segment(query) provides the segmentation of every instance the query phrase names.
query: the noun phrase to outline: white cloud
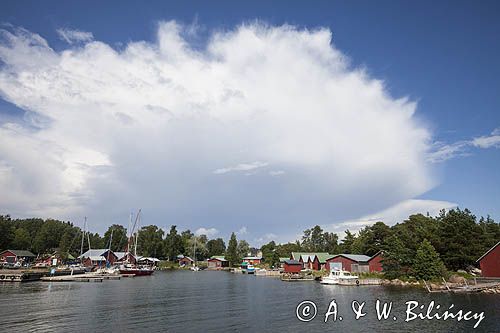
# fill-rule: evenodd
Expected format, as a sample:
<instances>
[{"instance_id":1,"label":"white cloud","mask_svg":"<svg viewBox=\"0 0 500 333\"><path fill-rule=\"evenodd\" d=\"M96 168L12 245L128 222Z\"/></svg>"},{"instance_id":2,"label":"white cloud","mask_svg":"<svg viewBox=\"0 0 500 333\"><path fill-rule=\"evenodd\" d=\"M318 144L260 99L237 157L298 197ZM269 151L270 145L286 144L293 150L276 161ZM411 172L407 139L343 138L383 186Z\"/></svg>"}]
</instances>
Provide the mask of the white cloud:
<instances>
[{"instance_id":1,"label":"white cloud","mask_svg":"<svg viewBox=\"0 0 500 333\"><path fill-rule=\"evenodd\" d=\"M435 148L428 153L428 161L432 163L437 163L446 161L453 158L467 156L471 155L471 147L486 149L489 148L500 148L500 128L496 128L490 135L477 137L470 140L464 140L449 144L439 143L439 142L434 144Z\"/></svg>"},{"instance_id":2,"label":"white cloud","mask_svg":"<svg viewBox=\"0 0 500 333\"><path fill-rule=\"evenodd\" d=\"M279 176L284 174L286 172L282 170L273 170L268 173L272 176Z\"/></svg>"},{"instance_id":3,"label":"white cloud","mask_svg":"<svg viewBox=\"0 0 500 333\"><path fill-rule=\"evenodd\" d=\"M245 226L242 227L235 233L241 236L246 235L248 232L247 227Z\"/></svg>"},{"instance_id":4,"label":"white cloud","mask_svg":"<svg viewBox=\"0 0 500 333\"><path fill-rule=\"evenodd\" d=\"M234 171L246 171L253 170L264 167L268 165L268 163L257 161L250 163L242 163L237 165L224 168L220 168L213 171L214 174L223 174ZM251 173L246 173L246 175L249 175L253 173Z\"/></svg>"},{"instance_id":5,"label":"white cloud","mask_svg":"<svg viewBox=\"0 0 500 333\"><path fill-rule=\"evenodd\" d=\"M104 231L107 221L126 220L130 207L142 207L147 222L164 225L166 221L192 228L206 221L219 230L229 232L235 223L248 226L252 231L266 230L280 236L285 228L295 234L314 223L327 224L333 215L340 219L363 215L418 196L436 185L428 160L432 139L430 131L415 118L416 103L404 98L393 98L386 89L383 82L373 78L362 69L352 68L348 60L332 43L329 29L307 30L285 25L277 27L246 23L236 28L211 34L205 49L192 48L184 37L196 33L174 22L159 23L157 40L131 42L118 51L106 43L90 40L88 34L67 36L70 42L79 39L84 45L68 45L66 50L55 52L41 36L22 29L3 30L0 37L0 96L45 120L34 128L27 123L0 125L0 192L9 194L0 198L0 210L19 216L33 215L80 219L89 212ZM269 177L281 171L286 170L287 177ZM243 177L220 177L230 172ZM255 172L272 167L268 172Z\"/></svg>"},{"instance_id":6,"label":"white cloud","mask_svg":"<svg viewBox=\"0 0 500 333\"><path fill-rule=\"evenodd\" d=\"M279 236L273 233L267 233L254 240L256 244L259 244L256 246L260 246L271 241L276 241L278 237Z\"/></svg>"},{"instance_id":7,"label":"white cloud","mask_svg":"<svg viewBox=\"0 0 500 333\"><path fill-rule=\"evenodd\" d=\"M483 136L475 138L472 140L472 144L476 147L483 148L500 148L500 128L496 128L489 136Z\"/></svg>"},{"instance_id":8,"label":"white cloud","mask_svg":"<svg viewBox=\"0 0 500 333\"><path fill-rule=\"evenodd\" d=\"M90 32L86 32L82 31L63 28L61 28L56 30L61 40L62 40L68 43L68 44L72 44L82 42L89 42L93 40L93 34Z\"/></svg>"},{"instance_id":9,"label":"white cloud","mask_svg":"<svg viewBox=\"0 0 500 333\"><path fill-rule=\"evenodd\" d=\"M357 232L364 227L369 226L377 222L381 221L390 226L402 222L411 215L419 213L424 214L429 214L429 216L437 216L442 209L448 210L457 207L457 204L445 201L414 199L410 199L397 203L397 204L376 213L366 215L357 219L350 220L325 226L325 230L336 232L342 237L345 235L344 231L348 229L352 232Z\"/></svg>"},{"instance_id":10,"label":"white cloud","mask_svg":"<svg viewBox=\"0 0 500 333\"><path fill-rule=\"evenodd\" d=\"M215 228L208 228L200 227L202 228L198 228L195 232L195 235L199 236L200 235L205 235L209 238L213 237L219 233L219 231Z\"/></svg>"}]
</instances>

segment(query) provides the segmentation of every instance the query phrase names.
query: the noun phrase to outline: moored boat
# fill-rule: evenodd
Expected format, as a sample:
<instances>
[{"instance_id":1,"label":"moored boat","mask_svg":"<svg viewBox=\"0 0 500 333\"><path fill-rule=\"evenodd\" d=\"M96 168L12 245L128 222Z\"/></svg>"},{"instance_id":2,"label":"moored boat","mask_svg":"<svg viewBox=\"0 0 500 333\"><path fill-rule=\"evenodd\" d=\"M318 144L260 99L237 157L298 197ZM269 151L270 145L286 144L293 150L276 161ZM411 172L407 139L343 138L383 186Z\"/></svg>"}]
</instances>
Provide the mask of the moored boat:
<instances>
[{"instance_id":1,"label":"moored boat","mask_svg":"<svg viewBox=\"0 0 500 333\"><path fill-rule=\"evenodd\" d=\"M320 282L322 284L338 284L344 282L352 282L359 281L359 277L355 275L351 275L351 273L347 271L335 269L331 270L328 276L322 278Z\"/></svg>"},{"instance_id":2,"label":"moored boat","mask_svg":"<svg viewBox=\"0 0 500 333\"><path fill-rule=\"evenodd\" d=\"M133 274L137 276L148 276L153 274L154 271L155 270L149 267L143 267L127 264L128 265L123 265L119 268L120 274Z\"/></svg>"}]
</instances>

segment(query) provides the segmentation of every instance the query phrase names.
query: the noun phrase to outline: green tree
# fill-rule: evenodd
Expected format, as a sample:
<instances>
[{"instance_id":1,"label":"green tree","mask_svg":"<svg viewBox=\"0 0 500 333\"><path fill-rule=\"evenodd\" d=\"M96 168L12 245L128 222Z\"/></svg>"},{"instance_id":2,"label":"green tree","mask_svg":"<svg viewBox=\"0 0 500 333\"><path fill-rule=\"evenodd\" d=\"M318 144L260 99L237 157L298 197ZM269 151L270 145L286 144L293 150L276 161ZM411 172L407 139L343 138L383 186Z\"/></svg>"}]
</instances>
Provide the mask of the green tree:
<instances>
[{"instance_id":1,"label":"green tree","mask_svg":"<svg viewBox=\"0 0 500 333\"><path fill-rule=\"evenodd\" d=\"M59 243L59 252L63 259L67 258L68 254L71 254L76 257L76 256L80 255L81 233L80 228L76 227L71 227L66 229L66 230L63 234Z\"/></svg>"},{"instance_id":2,"label":"green tree","mask_svg":"<svg viewBox=\"0 0 500 333\"><path fill-rule=\"evenodd\" d=\"M116 224L112 224L107 230L104 234L103 239L106 248L108 248L110 240L111 239L111 250L120 252L125 250L127 246L128 240L127 234L127 230L124 226ZM139 241L141 238L139 236ZM112 240L111 238L112 233Z\"/></svg>"},{"instance_id":3,"label":"green tree","mask_svg":"<svg viewBox=\"0 0 500 333\"><path fill-rule=\"evenodd\" d=\"M14 238L12 242L12 246L14 249L18 249L22 250L31 248L31 241L30 236L27 230L23 228L20 228L14 231Z\"/></svg>"},{"instance_id":4,"label":"green tree","mask_svg":"<svg viewBox=\"0 0 500 333\"><path fill-rule=\"evenodd\" d=\"M297 241L294 243L291 242L283 244L280 244L276 246L276 253L277 253L279 257L285 257L290 258L292 252L302 252L303 250L301 245L299 241Z\"/></svg>"},{"instance_id":5,"label":"green tree","mask_svg":"<svg viewBox=\"0 0 500 333\"><path fill-rule=\"evenodd\" d=\"M370 256L372 256L382 249L384 242L392 233L391 228L386 225L382 222L377 222L371 226L368 226L360 230L357 237L354 241L351 247L352 253L363 254Z\"/></svg>"},{"instance_id":6,"label":"green tree","mask_svg":"<svg viewBox=\"0 0 500 333\"><path fill-rule=\"evenodd\" d=\"M437 248L445 265L451 270L466 269L470 266L474 265L476 260L484 253L484 245L482 244L484 233L480 225L476 223L476 217L467 209L463 210L457 209L453 209L446 212L442 211L438 218L439 226L438 232L439 240L439 244Z\"/></svg>"},{"instance_id":7,"label":"green tree","mask_svg":"<svg viewBox=\"0 0 500 333\"><path fill-rule=\"evenodd\" d=\"M138 245L138 249L140 254L147 257L153 257L162 256L164 243L163 241L164 231L156 226L154 225L150 225L141 228L139 232ZM114 239L114 233L113 236Z\"/></svg>"},{"instance_id":8,"label":"green tree","mask_svg":"<svg viewBox=\"0 0 500 333\"><path fill-rule=\"evenodd\" d=\"M10 245L14 236L13 234L12 225L11 219L9 215L3 216L5 215L0 215L0 250L7 249Z\"/></svg>"},{"instance_id":9,"label":"green tree","mask_svg":"<svg viewBox=\"0 0 500 333\"><path fill-rule=\"evenodd\" d=\"M397 278L410 273L410 268L412 264L412 260L413 256L409 249L405 245L400 239L397 235L391 235L386 241L384 247L384 251L382 263L383 271L386 278L391 279Z\"/></svg>"},{"instance_id":10,"label":"green tree","mask_svg":"<svg viewBox=\"0 0 500 333\"><path fill-rule=\"evenodd\" d=\"M210 257L218 255L224 255L226 248L225 244L222 238L216 238L218 239L213 239L208 241L207 244L207 256Z\"/></svg>"},{"instance_id":11,"label":"green tree","mask_svg":"<svg viewBox=\"0 0 500 333\"><path fill-rule=\"evenodd\" d=\"M188 248L186 252L190 254L192 258L198 260L202 260L207 257L208 253L208 249L207 245L208 241L207 236L202 234L203 235L196 236L192 236L189 241Z\"/></svg>"},{"instance_id":12,"label":"green tree","mask_svg":"<svg viewBox=\"0 0 500 333\"><path fill-rule=\"evenodd\" d=\"M425 239L421 244L417 250L413 265L413 270L416 278L421 279L427 280L443 276L445 269L444 265L440 258L438 254L430 242Z\"/></svg>"},{"instance_id":13,"label":"green tree","mask_svg":"<svg viewBox=\"0 0 500 333\"><path fill-rule=\"evenodd\" d=\"M241 262L238 253L238 244L236 236L234 232L232 232L228 245L226 253L226 260L228 260L231 266L232 265L236 265Z\"/></svg>"},{"instance_id":14,"label":"green tree","mask_svg":"<svg viewBox=\"0 0 500 333\"><path fill-rule=\"evenodd\" d=\"M343 253L345 253L350 254L348 253L353 253L353 245L356 239L356 236L348 230L347 231L346 229L344 238L341 243L340 248L342 252Z\"/></svg>"},{"instance_id":15,"label":"green tree","mask_svg":"<svg viewBox=\"0 0 500 333\"><path fill-rule=\"evenodd\" d=\"M187 230L186 230L181 233L182 245L182 249L181 253L187 255L192 252L192 238L194 237L194 233L192 233L189 229Z\"/></svg>"},{"instance_id":16,"label":"green tree","mask_svg":"<svg viewBox=\"0 0 500 333\"><path fill-rule=\"evenodd\" d=\"M182 237L177 233L176 226L172 225L170 230L165 239L165 255L168 259L172 261L176 259L177 255L178 255L184 252L184 249Z\"/></svg>"},{"instance_id":17,"label":"green tree","mask_svg":"<svg viewBox=\"0 0 500 333\"><path fill-rule=\"evenodd\" d=\"M250 247L248 242L244 240L240 240L238 243L237 249L238 257L238 262L241 262L242 258L248 255L250 251Z\"/></svg>"}]
</instances>

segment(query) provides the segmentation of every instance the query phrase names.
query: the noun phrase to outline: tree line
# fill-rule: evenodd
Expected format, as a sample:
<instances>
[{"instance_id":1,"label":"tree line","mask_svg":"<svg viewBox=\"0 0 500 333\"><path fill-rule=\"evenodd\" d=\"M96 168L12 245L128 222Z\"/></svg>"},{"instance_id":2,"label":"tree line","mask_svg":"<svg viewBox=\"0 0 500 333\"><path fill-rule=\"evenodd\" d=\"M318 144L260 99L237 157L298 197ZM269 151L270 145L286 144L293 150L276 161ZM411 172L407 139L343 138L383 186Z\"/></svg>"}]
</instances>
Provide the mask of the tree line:
<instances>
[{"instance_id":1,"label":"tree line","mask_svg":"<svg viewBox=\"0 0 500 333\"><path fill-rule=\"evenodd\" d=\"M373 255L380 251L384 251L383 265L386 276L392 278L404 276L426 277L437 276L445 270L457 271L475 266L477 259L500 240L500 224L489 217L477 219L469 210L454 209L442 212L436 217L420 214L412 215L402 222L389 226L382 222L367 226L356 233L346 230L342 240L334 233L325 231L318 225L305 230L301 240L282 244L271 241L260 248L266 265L277 266L281 257L290 257L291 252L327 252L333 255L341 253ZM140 228L137 249L138 254L174 261L180 253L198 260L225 255L232 265L240 264L242 258L252 252L257 252L244 240L237 240L233 231L227 245L222 238L208 239L207 235L196 235L189 230L179 232L174 224L167 233L153 224ZM56 250L76 256L80 253L82 230L71 223L50 219L12 219L8 216L0 216L0 249L27 249L37 254L49 253ZM124 251L128 242L126 227L115 224L108 228L102 237L96 233L90 233L84 243L84 252L88 249L89 240L92 248L110 248L114 251Z\"/></svg>"},{"instance_id":2,"label":"tree line","mask_svg":"<svg viewBox=\"0 0 500 333\"><path fill-rule=\"evenodd\" d=\"M207 235L196 235L189 230L178 232L177 226L173 225L167 234L155 225L150 225L140 228L137 243L137 253L142 256L155 257L172 261L176 260L179 253L197 260L202 260L212 256L228 256L232 263L236 263L250 252L250 245L244 240L237 241L234 233L232 234L227 249L223 238L208 239ZM0 215L0 250L11 249L18 249L29 250L36 254L45 254L57 251L64 257L70 254L75 257L79 256L82 249L82 239L83 233L80 227L74 225L70 222L48 219L44 220L39 218L17 219L12 219L7 215ZM113 223L101 237L98 233L87 233L83 240L83 253L90 248L96 249L109 248L113 251L126 251L129 240L126 227ZM129 250L133 253L135 245L132 241Z\"/></svg>"},{"instance_id":3,"label":"tree line","mask_svg":"<svg viewBox=\"0 0 500 333\"><path fill-rule=\"evenodd\" d=\"M448 211L442 210L439 215L435 217L419 214L412 215L407 219L390 227L382 222L377 222L373 225L364 227L357 234L346 230L344 237L340 242L336 234L325 232L318 226L305 230L301 241L279 245L272 241L261 248L266 262L277 263L280 256L289 256L291 251L318 252L327 252L331 254L361 254L372 256L380 251L384 252L382 263L386 277L393 278L413 276L417 278L432 278L442 276L447 271L468 270L476 265L476 260L500 240L500 224L495 221L490 216L478 218L467 209L462 210L457 208Z\"/></svg>"}]
</instances>

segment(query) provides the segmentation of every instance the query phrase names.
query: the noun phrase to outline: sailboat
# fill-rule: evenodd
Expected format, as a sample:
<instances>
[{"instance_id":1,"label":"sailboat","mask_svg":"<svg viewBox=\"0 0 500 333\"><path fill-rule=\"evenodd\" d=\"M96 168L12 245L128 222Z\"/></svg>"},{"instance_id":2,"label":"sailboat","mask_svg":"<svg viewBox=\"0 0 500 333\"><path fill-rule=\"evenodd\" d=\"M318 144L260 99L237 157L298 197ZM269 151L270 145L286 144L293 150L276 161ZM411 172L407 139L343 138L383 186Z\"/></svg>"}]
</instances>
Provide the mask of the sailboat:
<instances>
[{"instance_id":1,"label":"sailboat","mask_svg":"<svg viewBox=\"0 0 500 333\"><path fill-rule=\"evenodd\" d=\"M132 274L136 276L148 276L153 274L154 270L150 267L137 265L137 244L139 232L140 218L141 210L140 208L137 214L132 228L130 231L129 241L126 248L127 256L126 263L120 266L119 270L121 274ZM134 261L133 263L130 257L130 249L132 245L134 248ZM130 223L132 219L132 213L131 218ZM133 233L135 229L135 234Z\"/></svg>"},{"instance_id":2,"label":"sailboat","mask_svg":"<svg viewBox=\"0 0 500 333\"><path fill-rule=\"evenodd\" d=\"M200 269L196 264L196 235L194 235L194 249L193 254L194 260L193 265L190 269L190 270L195 271L199 271Z\"/></svg>"}]
</instances>

